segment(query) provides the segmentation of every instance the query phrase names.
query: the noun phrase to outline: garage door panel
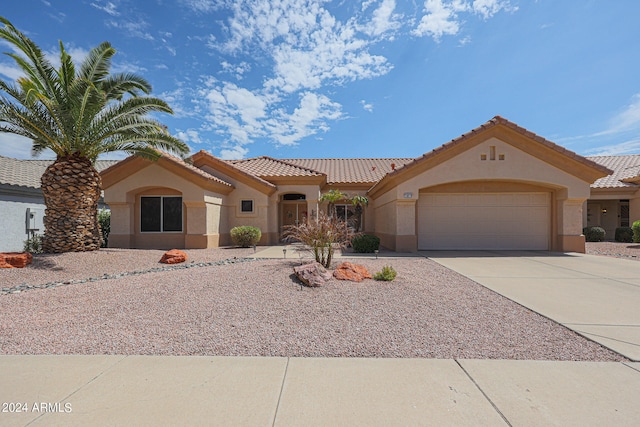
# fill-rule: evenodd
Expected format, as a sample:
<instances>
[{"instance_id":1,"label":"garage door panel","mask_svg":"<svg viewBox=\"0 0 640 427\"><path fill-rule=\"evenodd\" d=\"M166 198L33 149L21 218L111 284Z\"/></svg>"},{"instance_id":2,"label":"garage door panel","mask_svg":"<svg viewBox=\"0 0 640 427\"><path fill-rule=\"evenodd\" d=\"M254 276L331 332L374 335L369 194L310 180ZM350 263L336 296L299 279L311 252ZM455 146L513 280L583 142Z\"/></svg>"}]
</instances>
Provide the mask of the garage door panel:
<instances>
[{"instance_id":1,"label":"garage door panel","mask_svg":"<svg viewBox=\"0 0 640 427\"><path fill-rule=\"evenodd\" d=\"M483 249L548 250L550 230L550 193L506 193L430 194L420 194L418 205L418 249Z\"/></svg>"}]
</instances>

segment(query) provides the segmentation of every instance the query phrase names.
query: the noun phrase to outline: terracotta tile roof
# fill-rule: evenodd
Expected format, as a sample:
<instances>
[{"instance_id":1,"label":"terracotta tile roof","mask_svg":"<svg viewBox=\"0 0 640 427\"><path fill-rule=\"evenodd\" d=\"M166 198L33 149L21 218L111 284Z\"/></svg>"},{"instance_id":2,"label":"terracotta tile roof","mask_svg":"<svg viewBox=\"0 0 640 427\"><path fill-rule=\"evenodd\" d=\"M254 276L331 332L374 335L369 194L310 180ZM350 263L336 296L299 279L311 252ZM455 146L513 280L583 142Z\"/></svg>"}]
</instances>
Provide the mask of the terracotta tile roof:
<instances>
[{"instance_id":1,"label":"terracotta tile roof","mask_svg":"<svg viewBox=\"0 0 640 427\"><path fill-rule=\"evenodd\" d=\"M622 180L637 177L640 173L640 155L623 155L619 156L589 156L588 159L612 170L613 173L603 178L601 178L591 185L592 188L631 188L638 187L638 185L631 183L622 182Z\"/></svg>"},{"instance_id":2,"label":"terracotta tile roof","mask_svg":"<svg viewBox=\"0 0 640 427\"><path fill-rule=\"evenodd\" d=\"M256 181L263 185L276 189L277 187L271 183L236 166L232 163L228 161L223 160L214 156L210 153L204 150L201 150L190 157L194 164L196 164L203 159L207 159L204 162L208 161L213 164L208 166L219 169L222 167L226 167L243 176L247 179ZM201 166L203 164L198 164L200 165L195 167Z\"/></svg>"},{"instance_id":3,"label":"terracotta tile roof","mask_svg":"<svg viewBox=\"0 0 640 427\"><path fill-rule=\"evenodd\" d=\"M163 151L157 150L161 154L161 158L199 177L218 184L221 184L227 187L233 188L232 184L210 174L203 170L198 168L178 157ZM104 170L103 173L110 173L114 170L127 163L139 159L137 156L132 155L121 161L117 162Z\"/></svg>"},{"instance_id":4,"label":"terracotta tile roof","mask_svg":"<svg viewBox=\"0 0 640 427\"><path fill-rule=\"evenodd\" d=\"M213 181L226 186L233 187L232 183L229 183L222 179L212 175L203 170L198 168L178 157L170 154L166 152L160 151L163 158L171 161L185 168L191 172L196 174L211 181Z\"/></svg>"},{"instance_id":5,"label":"terracotta tile roof","mask_svg":"<svg viewBox=\"0 0 640 427\"><path fill-rule=\"evenodd\" d=\"M284 159L286 162L321 172L327 175L327 181L329 184L350 183L363 183L372 184L378 181L388 173L392 171L392 163L397 169L414 160L410 158L369 158L333 159L316 159Z\"/></svg>"},{"instance_id":6,"label":"terracotta tile roof","mask_svg":"<svg viewBox=\"0 0 640 427\"><path fill-rule=\"evenodd\" d=\"M0 184L11 185L32 188L40 188L40 178L50 164L53 163L53 160L31 160L17 159L0 156ZM119 162L118 160L98 160L96 163L96 169L100 172Z\"/></svg>"},{"instance_id":7,"label":"terracotta tile roof","mask_svg":"<svg viewBox=\"0 0 640 427\"><path fill-rule=\"evenodd\" d=\"M323 176L323 173L303 166L299 166L286 161L276 159L266 156L240 160L229 160L228 163L246 172L259 177L283 177L306 176Z\"/></svg>"}]
</instances>

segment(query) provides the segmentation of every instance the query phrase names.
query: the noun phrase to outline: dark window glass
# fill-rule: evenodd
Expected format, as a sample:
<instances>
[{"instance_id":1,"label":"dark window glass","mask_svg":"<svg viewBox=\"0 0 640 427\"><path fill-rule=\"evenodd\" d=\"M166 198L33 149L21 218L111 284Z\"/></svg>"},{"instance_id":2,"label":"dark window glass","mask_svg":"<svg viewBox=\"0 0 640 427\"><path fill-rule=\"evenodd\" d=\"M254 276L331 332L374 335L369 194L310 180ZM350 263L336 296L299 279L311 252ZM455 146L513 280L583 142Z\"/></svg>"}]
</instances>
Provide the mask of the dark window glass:
<instances>
[{"instance_id":1,"label":"dark window glass","mask_svg":"<svg viewBox=\"0 0 640 427\"><path fill-rule=\"evenodd\" d=\"M286 194L281 198L284 200L290 201L301 200L305 200L306 198L307 197L303 194Z\"/></svg>"},{"instance_id":2,"label":"dark window glass","mask_svg":"<svg viewBox=\"0 0 640 427\"><path fill-rule=\"evenodd\" d=\"M141 197L141 232L178 232L182 231L182 197L159 197Z\"/></svg>"},{"instance_id":3,"label":"dark window glass","mask_svg":"<svg viewBox=\"0 0 640 427\"><path fill-rule=\"evenodd\" d=\"M182 231L182 197L163 197L163 231L168 232L177 232Z\"/></svg>"},{"instance_id":4,"label":"dark window glass","mask_svg":"<svg viewBox=\"0 0 640 427\"><path fill-rule=\"evenodd\" d=\"M141 197L141 231L146 232L161 232L161 197Z\"/></svg>"},{"instance_id":5,"label":"dark window glass","mask_svg":"<svg viewBox=\"0 0 640 427\"><path fill-rule=\"evenodd\" d=\"M241 203L241 212L253 212L253 200L242 200Z\"/></svg>"}]
</instances>

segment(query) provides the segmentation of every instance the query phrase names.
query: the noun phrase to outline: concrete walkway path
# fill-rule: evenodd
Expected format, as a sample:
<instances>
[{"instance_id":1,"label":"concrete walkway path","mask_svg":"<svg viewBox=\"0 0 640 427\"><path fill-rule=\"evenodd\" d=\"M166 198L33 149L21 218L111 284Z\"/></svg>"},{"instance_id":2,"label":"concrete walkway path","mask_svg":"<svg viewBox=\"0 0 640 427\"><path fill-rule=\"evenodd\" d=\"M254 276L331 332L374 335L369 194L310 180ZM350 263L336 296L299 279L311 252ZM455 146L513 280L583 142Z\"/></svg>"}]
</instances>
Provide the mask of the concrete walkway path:
<instances>
[{"instance_id":1,"label":"concrete walkway path","mask_svg":"<svg viewBox=\"0 0 640 427\"><path fill-rule=\"evenodd\" d=\"M456 271L508 298L569 328L635 361L640 361L640 262L601 256L570 253L495 251L488 252L460 251L429 251L420 253L444 266Z\"/></svg>"},{"instance_id":2,"label":"concrete walkway path","mask_svg":"<svg viewBox=\"0 0 640 427\"><path fill-rule=\"evenodd\" d=\"M251 258L257 258L284 259L282 258L310 261L314 259L313 253L299 244L288 244L284 245L261 247L257 247L256 252L248 257ZM399 253L385 249L381 249L378 254L366 253L355 253L348 251L342 251L337 249L334 253L334 259L349 258L368 258L375 259L376 257L381 258L415 257L424 258L424 256L416 253Z\"/></svg>"},{"instance_id":3,"label":"concrete walkway path","mask_svg":"<svg viewBox=\"0 0 640 427\"><path fill-rule=\"evenodd\" d=\"M132 426L214 425L220 426L359 426L430 425L483 426L566 426L637 425L640 415L640 363L559 362L537 361L403 359L216 357L98 356L0 356L0 425L5 426Z\"/></svg>"}]
</instances>

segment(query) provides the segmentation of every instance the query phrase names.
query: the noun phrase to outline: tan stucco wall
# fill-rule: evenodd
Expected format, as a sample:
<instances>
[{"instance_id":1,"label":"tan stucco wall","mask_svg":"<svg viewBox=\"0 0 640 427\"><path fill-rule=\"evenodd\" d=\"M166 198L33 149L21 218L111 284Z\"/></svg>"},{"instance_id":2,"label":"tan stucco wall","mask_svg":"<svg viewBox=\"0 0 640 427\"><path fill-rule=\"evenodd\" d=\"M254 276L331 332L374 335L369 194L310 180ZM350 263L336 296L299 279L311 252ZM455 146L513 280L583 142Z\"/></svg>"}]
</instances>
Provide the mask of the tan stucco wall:
<instances>
[{"instance_id":1,"label":"tan stucco wall","mask_svg":"<svg viewBox=\"0 0 640 427\"><path fill-rule=\"evenodd\" d=\"M220 211L225 197L203 189L192 182L163 168L157 164L153 163L105 189L105 201L112 208L112 229L109 241L110 247L157 248L199 248L210 247L219 240L219 225L213 223L209 220L220 216ZM141 195L181 195L183 200L183 233L141 233L139 221L139 199Z\"/></svg>"}]
</instances>

